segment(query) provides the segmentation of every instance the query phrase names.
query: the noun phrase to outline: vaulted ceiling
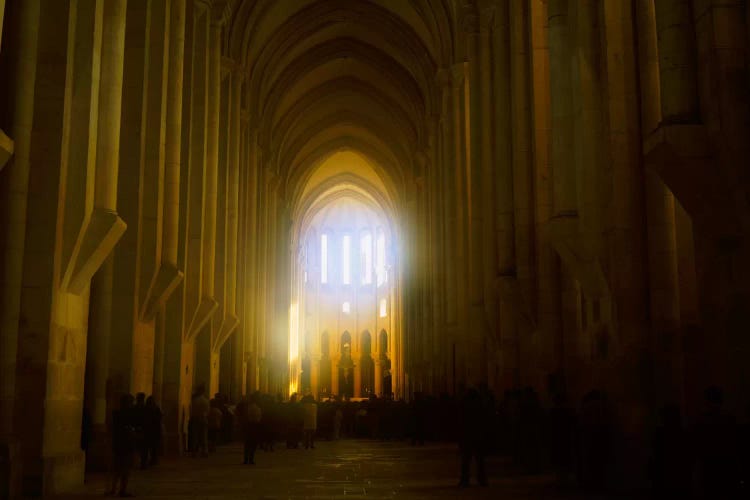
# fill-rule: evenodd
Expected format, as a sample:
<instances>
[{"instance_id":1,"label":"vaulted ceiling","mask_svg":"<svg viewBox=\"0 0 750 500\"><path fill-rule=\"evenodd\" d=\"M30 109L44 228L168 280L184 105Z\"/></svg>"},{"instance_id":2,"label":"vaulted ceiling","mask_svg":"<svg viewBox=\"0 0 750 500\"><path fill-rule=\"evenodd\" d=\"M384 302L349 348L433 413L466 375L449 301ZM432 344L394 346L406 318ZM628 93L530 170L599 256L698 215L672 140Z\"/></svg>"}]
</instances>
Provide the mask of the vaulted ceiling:
<instances>
[{"instance_id":1,"label":"vaulted ceiling","mask_svg":"<svg viewBox=\"0 0 750 500\"><path fill-rule=\"evenodd\" d=\"M427 147L430 127L440 110L438 70L450 64L455 53L453 1L444 0L225 0L214 4L214 11L226 19L225 53L246 71L245 106L258 130L263 165L279 174L285 195L297 203L304 203L302 194L320 192L311 182L331 182L315 172L336 152L351 151L363 157L369 169L352 169L347 181L356 183L359 176L363 187L385 189L380 195L396 203L403 197L403 188L413 176L416 154Z\"/></svg>"}]
</instances>

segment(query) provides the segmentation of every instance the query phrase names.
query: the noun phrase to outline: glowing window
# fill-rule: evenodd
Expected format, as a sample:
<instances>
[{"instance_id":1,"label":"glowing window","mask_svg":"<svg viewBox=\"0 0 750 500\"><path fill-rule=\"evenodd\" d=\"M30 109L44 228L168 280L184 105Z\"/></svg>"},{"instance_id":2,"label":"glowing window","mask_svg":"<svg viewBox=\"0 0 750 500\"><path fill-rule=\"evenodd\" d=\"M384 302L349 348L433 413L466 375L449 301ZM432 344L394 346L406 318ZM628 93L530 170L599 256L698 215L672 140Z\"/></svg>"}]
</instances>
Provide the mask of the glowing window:
<instances>
[{"instance_id":1,"label":"glowing window","mask_svg":"<svg viewBox=\"0 0 750 500\"><path fill-rule=\"evenodd\" d=\"M379 309L379 316L382 318L387 316L387 303L386 299L382 299L380 300Z\"/></svg>"},{"instance_id":2,"label":"glowing window","mask_svg":"<svg viewBox=\"0 0 750 500\"><path fill-rule=\"evenodd\" d=\"M308 281L308 272L306 271L304 271L304 283L307 283Z\"/></svg>"},{"instance_id":3,"label":"glowing window","mask_svg":"<svg viewBox=\"0 0 750 500\"><path fill-rule=\"evenodd\" d=\"M351 249L351 236L345 235L343 238L342 260L343 270L342 274L343 276L343 283L347 285L351 283L351 257L350 253Z\"/></svg>"},{"instance_id":4,"label":"glowing window","mask_svg":"<svg viewBox=\"0 0 750 500\"><path fill-rule=\"evenodd\" d=\"M380 286L387 281L386 271L385 238L384 232L382 230L378 230L377 238L376 261L377 285Z\"/></svg>"},{"instance_id":5,"label":"glowing window","mask_svg":"<svg viewBox=\"0 0 750 500\"><path fill-rule=\"evenodd\" d=\"M328 283L328 236L324 233L321 237L321 283Z\"/></svg>"},{"instance_id":6,"label":"glowing window","mask_svg":"<svg viewBox=\"0 0 750 500\"><path fill-rule=\"evenodd\" d=\"M362 268L362 284L368 285L372 283L372 236L369 231L362 235L360 243L360 248Z\"/></svg>"},{"instance_id":7,"label":"glowing window","mask_svg":"<svg viewBox=\"0 0 750 500\"><path fill-rule=\"evenodd\" d=\"M342 305L342 312L346 314L349 314L350 312L350 302L344 302Z\"/></svg>"}]
</instances>

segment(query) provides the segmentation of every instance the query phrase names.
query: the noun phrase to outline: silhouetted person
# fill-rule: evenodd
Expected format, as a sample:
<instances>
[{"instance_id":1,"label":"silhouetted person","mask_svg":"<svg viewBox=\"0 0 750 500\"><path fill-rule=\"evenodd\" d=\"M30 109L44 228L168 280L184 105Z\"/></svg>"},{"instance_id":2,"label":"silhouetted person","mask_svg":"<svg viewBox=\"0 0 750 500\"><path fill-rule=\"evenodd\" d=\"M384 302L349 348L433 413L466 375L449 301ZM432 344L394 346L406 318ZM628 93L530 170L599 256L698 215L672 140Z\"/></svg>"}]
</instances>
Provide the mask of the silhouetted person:
<instances>
[{"instance_id":1,"label":"silhouetted person","mask_svg":"<svg viewBox=\"0 0 750 500\"><path fill-rule=\"evenodd\" d=\"M519 429L520 433L519 437L521 444L521 462L525 470L532 473L539 473L541 466L541 443L542 421L542 411L537 394L532 387L526 387L521 394L520 407L521 416Z\"/></svg>"},{"instance_id":2,"label":"silhouetted person","mask_svg":"<svg viewBox=\"0 0 750 500\"><path fill-rule=\"evenodd\" d=\"M302 398L303 411L304 415L303 416L304 445L305 449L311 448L315 449L314 442L315 435L317 428L317 414L318 408L314 398L311 394L308 394Z\"/></svg>"},{"instance_id":3,"label":"silhouetted person","mask_svg":"<svg viewBox=\"0 0 750 500\"><path fill-rule=\"evenodd\" d=\"M691 453L687 431L683 429L679 407L675 405L668 405L662 411L662 423L656 430L654 437L652 464L651 468L654 491L658 498L684 498L689 494L691 483Z\"/></svg>"},{"instance_id":4,"label":"silhouetted person","mask_svg":"<svg viewBox=\"0 0 750 500\"><path fill-rule=\"evenodd\" d=\"M133 410L134 402L133 395L126 394L121 397L120 408L112 412L112 451L113 455L112 466L112 480L110 494L118 494L122 497L133 496L126 491L131 470L134 464L134 454L136 450L136 437L135 418Z\"/></svg>"},{"instance_id":5,"label":"silhouetted person","mask_svg":"<svg viewBox=\"0 0 750 500\"><path fill-rule=\"evenodd\" d=\"M335 411L333 417L333 440L339 440L341 436L341 431L343 419L344 416L340 404L336 404Z\"/></svg>"},{"instance_id":6,"label":"silhouetted person","mask_svg":"<svg viewBox=\"0 0 750 500\"><path fill-rule=\"evenodd\" d=\"M135 404L133 410L134 425L136 430L137 447L141 458L141 469L146 469L148 465L148 451L145 443L144 434L144 430L146 423L145 393L139 391L136 395Z\"/></svg>"},{"instance_id":7,"label":"silhouetted person","mask_svg":"<svg viewBox=\"0 0 750 500\"><path fill-rule=\"evenodd\" d=\"M579 450L579 473L582 486L589 491L602 491L605 485L606 473L610 458L611 426L609 411L606 399L603 393L598 390L592 390L584 396L581 409L580 421Z\"/></svg>"},{"instance_id":8,"label":"silhouetted person","mask_svg":"<svg viewBox=\"0 0 750 500\"><path fill-rule=\"evenodd\" d=\"M573 460L573 444L575 429L575 417L573 412L566 403L563 387L553 386L550 388L552 403L547 422L547 437L551 464L557 477L558 483L565 484L571 477Z\"/></svg>"},{"instance_id":9,"label":"silhouetted person","mask_svg":"<svg viewBox=\"0 0 750 500\"><path fill-rule=\"evenodd\" d=\"M81 435L80 442L80 446L81 450L85 453L87 452L90 446L92 435L92 429L93 425L91 415L87 407L85 405L82 410Z\"/></svg>"},{"instance_id":10,"label":"silhouetted person","mask_svg":"<svg viewBox=\"0 0 750 500\"><path fill-rule=\"evenodd\" d=\"M153 396L149 396L146 400L145 405L145 417L143 429L145 456L142 456L142 460L147 460L148 465L156 465L158 461L158 457L162 436L162 413Z\"/></svg>"},{"instance_id":11,"label":"silhouetted person","mask_svg":"<svg viewBox=\"0 0 750 500\"><path fill-rule=\"evenodd\" d=\"M220 407L220 402L218 398L215 398L210 401L210 407L207 420L208 424L207 438L208 442L208 448L209 452L215 452L221 434L222 426L223 414Z\"/></svg>"},{"instance_id":12,"label":"silhouetted person","mask_svg":"<svg viewBox=\"0 0 750 500\"><path fill-rule=\"evenodd\" d=\"M705 400L706 410L695 427L696 449L696 459L702 481L702 489L705 496L712 498L730 498L737 493L738 485L737 455L735 451L736 428L734 420L722 413L723 397L722 391L716 387L710 387L705 392Z\"/></svg>"},{"instance_id":13,"label":"silhouetted person","mask_svg":"<svg viewBox=\"0 0 750 500\"><path fill-rule=\"evenodd\" d=\"M411 430L411 442L412 446L421 445L425 445L425 437L427 414L426 416L427 410L422 392L414 392L414 399L411 405Z\"/></svg>"},{"instance_id":14,"label":"silhouetted person","mask_svg":"<svg viewBox=\"0 0 750 500\"><path fill-rule=\"evenodd\" d=\"M204 395L205 390L203 386L199 386L194 395L191 402L191 412L189 425L191 429L192 440L191 449L193 456L200 452L203 457L208 456L207 441L207 420L209 409L209 401Z\"/></svg>"},{"instance_id":15,"label":"silhouetted person","mask_svg":"<svg viewBox=\"0 0 750 500\"><path fill-rule=\"evenodd\" d=\"M244 464L255 465L254 458L255 454L261 434L262 411L258 403L258 394L256 393L250 397L245 408L244 415L243 429L244 449Z\"/></svg>"},{"instance_id":16,"label":"silhouetted person","mask_svg":"<svg viewBox=\"0 0 750 500\"><path fill-rule=\"evenodd\" d=\"M485 442L488 430L486 426L487 420L485 413L485 409L480 392L472 388L466 392L462 402L461 415L461 436L459 445L461 453L461 475L459 486L468 487L470 478L470 468L472 459L476 460L477 474L477 479L480 485L486 486L487 482L484 459L486 451Z\"/></svg>"},{"instance_id":17,"label":"silhouetted person","mask_svg":"<svg viewBox=\"0 0 750 500\"><path fill-rule=\"evenodd\" d=\"M287 445L287 449L297 449L301 440L304 421L304 419L301 405L297 402L297 394L295 393L291 395L290 400L285 406Z\"/></svg>"}]
</instances>

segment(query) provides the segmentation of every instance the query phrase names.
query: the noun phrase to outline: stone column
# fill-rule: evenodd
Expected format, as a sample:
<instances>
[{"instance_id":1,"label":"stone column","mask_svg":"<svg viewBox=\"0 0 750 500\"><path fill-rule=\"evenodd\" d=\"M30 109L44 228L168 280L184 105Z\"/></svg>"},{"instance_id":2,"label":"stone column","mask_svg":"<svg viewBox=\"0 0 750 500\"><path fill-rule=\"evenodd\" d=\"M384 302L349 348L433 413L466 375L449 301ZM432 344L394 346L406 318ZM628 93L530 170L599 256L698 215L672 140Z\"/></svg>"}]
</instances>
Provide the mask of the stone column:
<instances>
[{"instance_id":1,"label":"stone column","mask_svg":"<svg viewBox=\"0 0 750 500\"><path fill-rule=\"evenodd\" d=\"M215 301L215 276L217 221L219 142L221 75L221 37L222 25L212 20L209 27L208 48L207 114L206 123L206 149L204 207L204 229L202 237L203 253L202 284L203 300ZM212 394L218 391L219 357L210 346L207 354L205 349L198 349L196 363L206 364L206 388ZM209 335L212 340L215 335L214 330L218 330L220 318L213 319L201 335Z\"/></svg>"},{"instance_id":2,"label":"stone column","mask_svg":"<svg viewBox=\"0 0 750 500\"><path fill-rule=\"evenodd\" d=\"M110 457L107 423L108 419L108 398L112 395L108 394L110 338L112 333L112 307L113 259L111 255L92 279L87 344L85 391L85 405L92 419L92 446L87 456L87 464L89 469L105 471Z\"/></svg>"},{"instance_id":3,"label":"stone column","mask_svg":"<svg viewBox=\"0 0 750 500\"><path fill-rule=\"evenodd\" d=\"M482 250L483 300L486 325L482 333L483 337L496 336L498 331L497 285L499 240L496 233L495 210L497 195L496 188L498 184L495 178L500 166L495 155L495 141L497 137L493 132L495 114L493 110L493 103L498 97L493 88L493 31L504 26L496 26L498 17L502 16L502 4L495 9L483 10L480 17L480 30L478 40L479 109L481 126L479 132L480 151L479 166L481 170L481 195L482 225ZM512 237L512 229L508 236ZM472 129L472 135L476 132ZM495 341L491 338L486 340Z\"/></svg>"},{"instance_id":4,"label":"stone column","mask_svg":"<svg viewBox=\"0 0 750 500\"><path fill-rule=\"evenodd\" d=\"M486 352L483 347L486 333L489 329L485 311L483 266L484 260L484 211L482 190L484 181L482 173L482 96L479 24L479 16L473 13L464 17L464 27L466 34L469 90L468 129L468 153L467 157L469 172L467 189L468 231L469 238L468 279L469 312L468 323L468 334L467 338L470 352L469 359L473 360L467 367L469 380L486 380L487 372Z\"/></svg>"},{"instance_id":5,"label":"stone column","mask_svg":"<svg viewBox=\"0 0 750 500\"><path fill-rule=\"evenodd\" d=\"M675 201L671 192L655 172L646 169L644 173L648 245L649 291L651 318L651 347L655 354L673 350L676 345L680 320L678 275L675 224ZM660 54L657 45L657 27L655 23L655 4L664 2L638 2L638 10L640 75L642 131L644 138L659 127L662 115L660 73L671 71L660 67L665 54ZM655 379L655 391L660 404L680 402L681 398L668 401L668 394L676 395L681 388L673 371L673 360L660 357L654 360L659 375ZM675 107L677 101L671 95L665 104L669 108ZM670 94L680 93L673 89ZM688 105L687 114L691 113Z\"/></svg>"},{"instance_id":6,"label":"stone column","mask_svg":"<svg viewBox=\"0 0 750 500\"><path fill-rule=\"evenodd\" d=\"M379 397L383 397L383 376L382 355L379 355L377 359L374 360L374 388L375 394Z\"/></svg>"},{"instance_id":7,"label":"stone column","mask_svg":"<svg viewBox=\"0 0 750 500\"><path fill-rule=\"evenodd\" d=\"M577 215L578 206L575 170L571 155L574 150L572 95L570 67L570 40L568 14L568 0L549 0L548 9L549 37L550 91L551 121L551 154L553 181L553 213L554 217Z\"/></svg>"},{"instance_id":8,"label":"stone column","mask_svg":"<svg viewBox=\"0 0 750 500\"><path fill-rule=\"evenodd\" d=\"M530 67L534 69L531 73L532 144L535 153L533 157L533 209L535 213L535 253L537 257L537 275L534 281L537 297L530 307L535 312L540 332L545 332L545 338L554 339L554 343L559 344L562 331L561 311L560 260L554 249L547 229L551 218L555 215L553 201L555 177L552 172L551 145L551 118L550 99L551 93L549 60L550 54L549 31L546 26L549 18L547 0L533 0L530 4Z\"/></svg>"},{"instance_id":9,"label":"stone column","mask_svg":"<svg viewBox=\"0 0 750 500\"><path fill-rule=\"evenodd\" d=\"M226 288L225 299L227 303L222 335L227 336L236 335L235 350L241 354L245 349L244 339L242 333L238 328L237 303L238 265L237 260L238 238L239 184L240 154L240 123L242 74L236 69L231 76L231 95L230 113L231 117L229 143L229 162L227 204L227 215ZM233 374L232 394L233 401L238 401L241 395L242 361L242 357L234 358L238 361Z\"/></svg>"},{"instance_id":10,"label":"stone column","mask_svg":"<svg viewBox=\"0 0 750 500\"><path fill-rule=\"evenodd\" d=\"M516 318L519 305L514 294L516 269L515 263L514 226L514 177L517 158L511 131L511 119L515 117L511 106L512 76L517 77L511 70L511 47L508 5L500 4L495 8L495 26L492 37L494 56L494 81L495 163L495 232L497 239L497 247L494 266L499 277L499 296L497 302L499 319L500 363L502 367L502 386L508 387L516 384L518 375L517 344L517 326Z\"/></svg>"},{"instance_id":11,"label":"stone column","mask_svg":"<svg viewBox=\"0 0 750 500\"><path fill-rule=\"evenodd\" d=\"M95 210L103 211L117 219L116 213L119 154L125 35L126 2L117 0L106 4L103 14L101 71L99 91L99 114L97 140L97 166L95 180ZM88 339L86 382L87 405L92 417L95 437L94 443L106 441L107 383L109 372L109 343L113 318L112 310L113 262L110 256L92 280L92 291L90 319L91 331ZM106 463L106 450L100 448L96 458Z\"/></svg>"},{"instance_id":12,"label":"stone column","mask_svg":"<svg viewBox=\"0 0 750 500\"><path fill-rule=\"evenodd\" d=\"M15 52L8 54L8 48L4 55L14 58L11 90L14 96L12 109L7 110L12 114L12 126L11 133L14 139L14 155L11 163L3 173L3 181L0 185L0 225L5 233L0 248L2 258L0 272L2 287L0 298L0 438L4 440L12 433L16 375L16 355L18 346L19 316L27 218L26 214L30 167L30 155L34 112L40 14L40 0L31 0L20 3L15 16L7 20L7 24L13 26Z\"/></svg>"},{"instance_id":13,"label":"stone column","mask_svg":"<svg viewBox=\"0 0 750 500\"><path fill-rule=\"evenodd\" d=\"M182 115L183 105L183 72L185 45L186 0L176 0L171 2L169 12L168 71L166 93L164 170L162 239L159 269L149 294L149 302L146 306L148 316L155 314L165 303L169 296L183 279L183 274L177 264L179 237L180 191Z\"/></svg>"},{"instance_id":14,"label":"stone column","mask_svg":"<svg viewBox=\"0 0 750 500\"><path fill-rule=\"evenodd\" d=\"M695 45L695 34L691 12L691 2L687 0L661 0L654 3L657 34L661 93L660 97L663 123L695 123L699 115L698 102L698 84L696 76Z\"/></svg>"}]
</instances>

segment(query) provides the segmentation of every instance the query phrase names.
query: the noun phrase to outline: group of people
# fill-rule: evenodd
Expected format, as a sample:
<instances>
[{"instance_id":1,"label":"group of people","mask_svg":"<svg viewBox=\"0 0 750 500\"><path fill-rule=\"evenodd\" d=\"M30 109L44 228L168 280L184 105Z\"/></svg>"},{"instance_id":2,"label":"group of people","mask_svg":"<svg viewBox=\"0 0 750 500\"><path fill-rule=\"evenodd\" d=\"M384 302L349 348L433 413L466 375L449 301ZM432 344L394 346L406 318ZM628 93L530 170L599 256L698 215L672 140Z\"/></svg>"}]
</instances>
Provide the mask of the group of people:
<instances>
[{"instance_id":1,"label":"group of people","mask_svg":"<svg viewBox=\"0 0 750 500\"><path fill-rule=\"evenodd\" d=\"M146 397L144 393L139 393L134 397L130 394L126 394L121 397L119 408L113 411L111 421L112 453L112 477L110 494L118 494L122 497L132 496L127 490L130 473L135 465L135 458L136 454L140 456L140 467L144 469L157 464L162 440L162 413L152 396Z\"/></svg>"},{"instance_id":2,"label":"group of people","mask_svg":"<svg viewBox=\"0 0 750 500\"><path fill-rule=\"evenodd\" d=\"M561 485L575 485L587 490L605 490L618 442L611 401L603 391L593 390L587 393L576 407L568 405L562 391L551 384L548 408L544 407L534 389L508 390L498 402L484 384L463 390L457 398L445 394L437 398L415 392L410 402L373 397L368 400L353 401L331 398L318 402L308 392L301 398L294 393L288 401L255 391L234 405L219 394L209 401L202 386L198 388L192 398L186 444L187 452L193 456L207 456L219 444L239 438L244 444L243 463L254 464L257 448L271 453L278 442L285 442L287 449L314 449L316 437L334 440L344 437L408 440L415 446L424 445L425 441L458 442L461 454L460 487L469 486L471 463L475 462L477 483L487 485L485 457L493 453L509 456L519 472L537 473L547 470L555 473ZM662 495L685 495L695 487L697 469L699 489L721 492L727 498L748 483L748 454L740 452L750 445L748 426L737 425L722 412L723 395L718 388L706 390L706 411L691 428L684 427L678 406L667 406L662 413L660 424L653 431L648 474L654 489ZM127 497L127 480L138 453L144 468L156 463L161 439L161 412L152 397L123 395L120 408L112 413L113 491Z\"/></svg>"}]
</instances>

